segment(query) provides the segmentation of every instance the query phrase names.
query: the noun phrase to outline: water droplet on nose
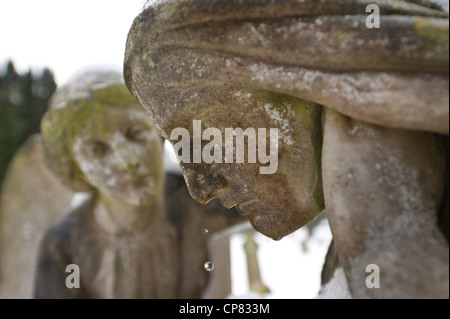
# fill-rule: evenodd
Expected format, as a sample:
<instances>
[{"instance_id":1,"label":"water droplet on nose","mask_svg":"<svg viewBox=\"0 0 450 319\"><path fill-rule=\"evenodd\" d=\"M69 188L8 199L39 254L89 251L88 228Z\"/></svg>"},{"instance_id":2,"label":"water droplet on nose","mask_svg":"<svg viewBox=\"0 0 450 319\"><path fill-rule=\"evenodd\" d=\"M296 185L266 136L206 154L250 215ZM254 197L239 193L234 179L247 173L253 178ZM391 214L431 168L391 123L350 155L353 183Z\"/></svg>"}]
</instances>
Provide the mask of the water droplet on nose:
<instances>
[{"instance_id":1,"label":"water droplet on nose","mask_svg":"<svg viewBox=\"0 0 450 319\"><path fill-rule=\"evenodd\" d=\"M210 231L207 229L204 230L206 234L207 233Z\"/></svg>"},{"instance_id":2,"label":"water droplet on nose","mask_svg":"<svg viewBox=\"0 0 450 319\"><path fill-rule=\"evenodd\" d=\"M205 270L210 271L212 271L214 268L214 264L211 262L209 261L205 263L204 266Z\"/></svg>"}]
</instances>

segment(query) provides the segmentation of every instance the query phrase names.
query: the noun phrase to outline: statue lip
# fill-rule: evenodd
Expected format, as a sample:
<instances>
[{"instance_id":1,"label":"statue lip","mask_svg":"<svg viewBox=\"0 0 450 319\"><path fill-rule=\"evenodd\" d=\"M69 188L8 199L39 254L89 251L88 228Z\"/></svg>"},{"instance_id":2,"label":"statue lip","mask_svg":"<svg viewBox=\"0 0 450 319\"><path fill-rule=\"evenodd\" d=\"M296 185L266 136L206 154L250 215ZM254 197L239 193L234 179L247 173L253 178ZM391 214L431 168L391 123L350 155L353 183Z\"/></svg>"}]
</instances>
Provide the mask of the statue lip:
<instances>
[{"instance_id":1,"label":"statue lip","mask_svg":"<svg viewBox=\"0 0 450 319\"><path fill-rule=\"evenodd\" d=\"M241 209L246 207L257 202L259 202L259 200L255 199L250 200L236 205L238 206L236 207L239 207Z\"/></svg>"},{"instance_id":2,"label":"statue lip","mask_svg":"<svg viewBox=\"0 0 450 319\"><path fill-rule=\"evenodd\" d=\"M245 215L249 215L249 213L244 211L249 206L259 202L259 200L255 199L247 201L236 205L236 209L240 214Z\"/></svg>"},{"instance_id":3,"label":"statue lip","mask_svg":"<svg viewBox=\"0 0 450 319\"><path fill-rule=\"evenodd\" d=\"M212 198L217 198L222 206L227 209L230 209L238 205L236 205L236 204L232 202L228 202L225 200L221 198L212 196L210 200L214 199Z\"/></svg>"},{"instance_id":4,"label":"statue lip","mask_svg":"<svg viewBox=\"0 0 450 319\"><path fill-rule=\"evenodd\" d=\"M230 209L234 207L241 215L250 215L249 213L244 211L246 207L247 207L255 203L259 202L259 200L255 199L250 200L239 203L228 202L225 200L221 198L217 197L212 197L210 200L214 199L212 198L217 198L222 206L228 209Z\"/></svg>"}]
</instances>

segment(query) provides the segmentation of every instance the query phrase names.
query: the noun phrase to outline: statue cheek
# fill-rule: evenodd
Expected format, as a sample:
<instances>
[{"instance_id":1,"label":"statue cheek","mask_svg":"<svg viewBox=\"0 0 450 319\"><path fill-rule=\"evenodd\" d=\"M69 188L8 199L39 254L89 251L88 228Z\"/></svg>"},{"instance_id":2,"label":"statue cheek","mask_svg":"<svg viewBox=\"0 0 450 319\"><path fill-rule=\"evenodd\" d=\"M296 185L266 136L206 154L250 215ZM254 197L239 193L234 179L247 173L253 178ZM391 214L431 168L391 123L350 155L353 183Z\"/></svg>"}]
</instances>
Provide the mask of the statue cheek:
<instances>
[{"instance_id":1,"label":"statue cheek","mask_svg":"<svg viewBox=\"0 0 450 319\"><path fill-rule=\"evenodd\" d=\"M118 183L118 172L120 168L118 164L113 157L109 156L101 159L95 159L91 161L87 161L83 163L80 167L84 174L86 179L92 186L96 188L100 191L117 187Z\"/></svg>"}]
</instances>

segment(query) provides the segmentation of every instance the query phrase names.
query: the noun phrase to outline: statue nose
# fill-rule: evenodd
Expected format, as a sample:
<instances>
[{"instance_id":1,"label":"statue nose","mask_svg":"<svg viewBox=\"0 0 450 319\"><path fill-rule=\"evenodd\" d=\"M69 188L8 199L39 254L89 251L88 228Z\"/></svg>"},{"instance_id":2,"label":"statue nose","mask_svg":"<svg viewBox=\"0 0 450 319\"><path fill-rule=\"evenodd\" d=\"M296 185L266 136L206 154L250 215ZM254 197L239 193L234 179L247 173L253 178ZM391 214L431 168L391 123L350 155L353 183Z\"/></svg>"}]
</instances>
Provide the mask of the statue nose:
<instances>
[{"instance_id":1,"label":"statue nose","mask_svg":"<svg viewBox=\"0 0 450 319\"><path fill-rule=\"evenodd\" d=\"M202 176L199 179L197 175L190 176L187 182L189 191L192 197L199 202L204 204L210 201L214 197L217 190L222 189L228 186L228 182L222 175L218 174L214 174L210 175Z\"/></svg>"},{"instance_id":2,"label":"statue nose","mask_svg":"<svg viewBox=\"0 0 450 319\"><path fill-rule=\"evenodd\" d=\"M142 170L143 166L140 160L136 154L135 150L131 149L122 143L118 143L113 146L114 155L117 163L122 169L131 170L135 172Z\"/></svg>"}]
</instances>

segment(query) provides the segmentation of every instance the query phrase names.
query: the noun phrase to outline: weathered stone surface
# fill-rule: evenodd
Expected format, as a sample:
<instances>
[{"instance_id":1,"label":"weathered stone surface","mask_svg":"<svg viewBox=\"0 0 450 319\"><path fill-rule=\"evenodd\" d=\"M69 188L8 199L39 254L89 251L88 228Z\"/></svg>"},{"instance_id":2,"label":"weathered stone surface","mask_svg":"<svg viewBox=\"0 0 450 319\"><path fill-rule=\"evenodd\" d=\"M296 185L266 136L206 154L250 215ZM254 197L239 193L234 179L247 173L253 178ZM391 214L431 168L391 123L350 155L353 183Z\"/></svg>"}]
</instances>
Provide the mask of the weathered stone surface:
<instances>
[{"instance_id":1,"label":"weathered stone surface","mask_svg":"<svg viewBox=\"0 0 450 319\"><path fill-rule=\"evenodd\" d=\"M85 180L79 166L75 161L72 148L75 143L79 144L86 138L93 139L85 141L91 144L86 145L86 151L91 151L90 156L98 155L97 163L101 159L102 145L102 139L110 138L109 142L120 143L120 140L114 140L112 128L123 129L131 129L127 133L132 140L134 133L138 139L141 132L126 126L135 119L138 129L141 120L144 125L145 133L148 130L152 131L153 127L147 128L148 120L143 114L141 109L135 100L120 81L120 77L116 73L115 82L111 80L113 76L108 73L95 77L89 73L75 82L73 89L71 84L56 92L50 103L50 111L42 118L41 127L44 140L44 150L49 168L70 188L76 191L90 191L94 186ZM133 165L132 158L125 156L123 165ZM106 163L99 163L99 172L94 175L101 178L101 172L105 173L102 169ZM131 144L137 148L128 150L130 155L134 155L139 149L139 145ZM162 175L161 165L155 165L155 171ZM112 188L115 181L112 180L108 182ZM94 163L88 159L82 164ZM145 139L149 134L143 134ZM121 193L120 189L115 193ZM105 81L98 80L105 78Z\"/></svg>"},{"instance_id":2,"label":"weathered stone surface","mask_svg":"<svg viewBox=\"0 0 450 319\"><path fill-rule=\"evenodd\" d=\"M250 164L244 167L194 164L182 165L191 195L201 203L218 196L225 206L250 203L242 194L256 198L258 204L246 208L253 226L266 235L277 238L295 230L316 214L321 207L321 167L318 159L321 155L320 116L322 104L332 114L356 124L352 127L339 121L325 121L326 144L322 148L328 155L323 158L324 182L337 250L354 294L358 297L448 297L448 245L437 228L436 215L442 201L445 159L432 134L425 131L449 134L448 53L448 14L428 1L249 1L189 0L185 1L159 1L142 12L135 20L128 36L124 66L126 83L134 95L151 116L160 134L168 140L173 128L184 127L192 132L192 119L201 119L205 127L242 127L278 127L281 131L280 165L277 174L264 181ZM377 259L390 280L384 289L367 291L365 285L365 268L371 258ZM378 4L382 13L380 29L368 29L365 25L367 4ZM389 156L387 178L370 176L380 156ZM332 170L340 165L356 171L345 176L355 184L347 185ZM342 137L346 134L365 137L349 141ZM411 252L417 248L421 252L416 256ZM376 140L366 131L375 133ZM393 194L393 207L389 206Z\"/></svg>"},{"instance_id":3,"label":"weathered stone surface","mask_svg":"<svg viewBox=\"0 0 450 319\"><path fill-rule=\"evenodd\" d=\"M98 220L95 220L95 205L102 205L93 197L75 209L51 229L44 241L40 255L39 274L36 285L36 298L199 298L207 282L208 273L203 269L203 264L208 258L206 252L206 244L201 216L197 210L197 204L191 200L183 184L183 188L166 188L165 195L160 198L151 213L156 215L150 225L140 231L134 231L120 235L114 234L99 228ZM74 262L80 267L81 277L81 289L66 289L65 279L68 274L64 273L65 266ZM178 179L173 176L168 176L168 179Z\"/></svg>"},{"instance_id":4,"label":"weathered stone surface","mask_svg":"<svg viewBox=\"0 0 450 319\"><path fill-rule=\"evenodd\" d=\"M267 128L280 127L280 140L278 144L278 167L276 174L260 174L259 170L262 165L258 162L232 165L228 163L180 163L191 197L204 204L216 196L226 208L236 205L237 209L248 216L255 229L272 238L279 239L304 225L323 209L323 199L321 187L320 157L321 151L321 133L320 114L321 108L314 104L284 95L239 87L223 87L220 91L207 88L194 98L185 100L183 105L164 121L168 112L163 108L153 109L157 123L165 128L161 132L165 138L169 138L172 130L178 127L185 127L192 135L194 119L201 119L203 128L218 128L224 137L225 128ZM210 94L217 99L205 98ZM226 146L223 142L222 150Z\"/></svg>"},{"instance_id":5,"label":"weathered stone surface","mask_svg":"<svg viewBox=\"0 0 450 319\"><path fill-rule=\"evenodd\" d=\"M47 229L69 209L73 192L67 189L48 169L44 161L40 135L32 135L17 152L10 165L2 187L0 202L0 298L31 298L33 293L34 279L36 271L37 256L39 244Z\"/></svg>"},{"instance_id":6,"label":"weathered stone surface","mask_svg":"<svg viewBox=\"0 0 450 319\"><path fill-rule=\"evenodd\" d=\"M325 121L323 163L323 174L325 201L329 220L338 254L345 271L350 280L349 285L353 296L357 298L449 298L449 253L448 244L438 228L436 214L442 202L444 188L445 164L444 152L434 134L386 128L358 121L328 110ZM379 289L366 289L366 267L369 263L378 265L381 275Z\"/></svg>"},{"instance_id":7,"label":"weathered stone surface","mask_svg":"<svg viewBox=\"0 0 450 319\"><path fill-rule=\"evenodd\" d=\"M385 126L434 131L449 134L448 51L448 15L442 11L405 1L266 1L210 1L192 0L160 2L142 12L135 20L128 37L124 68L127 85L144 108L151 113L160 132L167 130L167 123L178 108L190 109L189 101L203 100L212 105L225 97L220 93L224 87L251 87L287 94L327 106L354 118ZM365 8L368 3L379 4L381 13L381 29L367 29ZM154 111L156 104L164 113Z\"/></svg>"}]
</instances>

